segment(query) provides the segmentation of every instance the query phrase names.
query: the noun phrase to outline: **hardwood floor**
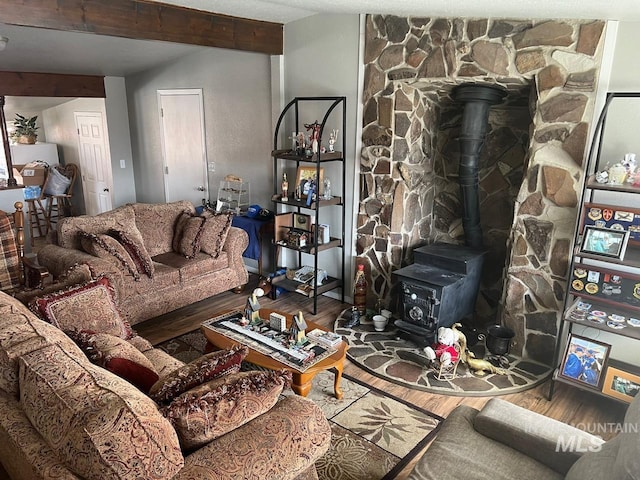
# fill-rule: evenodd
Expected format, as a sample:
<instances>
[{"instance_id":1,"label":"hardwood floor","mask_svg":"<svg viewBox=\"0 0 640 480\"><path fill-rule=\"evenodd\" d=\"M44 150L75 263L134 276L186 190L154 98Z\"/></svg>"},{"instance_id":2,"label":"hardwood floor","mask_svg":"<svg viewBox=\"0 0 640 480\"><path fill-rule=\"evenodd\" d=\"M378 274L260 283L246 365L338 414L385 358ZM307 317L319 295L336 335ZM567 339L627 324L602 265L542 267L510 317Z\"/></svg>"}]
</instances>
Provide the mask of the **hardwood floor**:
<instances>
[{"instance_id":1,"label":"hardwood floor","mask_svg":"<svg viewBox=\"0 0 640 480\"><path fill-rule=\"evenodd\" d=\"M521 393L502 396L502 398L513 403L563 422L589 429L602 425L612 425L622 421L626 409L622 403L580 390L564 384L557 384L553 399L550 403L546 397L549 386L549 381L535 388ZM151 342L156 344L195 329L205 320L222 310L236 308L243 308L246 297L253 289L258 278L252 274L250 282L243 294L224 293L161 316L133 326L136 331ZM344 372L387 392L444 417L461 403L480 409L491 397L460 397L439 395L407 388L384 380L370 374L347 360ZM325 296L318 298L318 315L311 315L311 303L299 294L287 293L274 300L264 297L260 298L261 306L268 307L290 312L303 311L305 317L329 329L333 327L334 320L341 311L350 306ZM413 467L413 463L405 468L398 478L404 480ZM606 432L597 432L605 438L611 437L613 428L608 428Z\"/></svg>"}]
</instances>

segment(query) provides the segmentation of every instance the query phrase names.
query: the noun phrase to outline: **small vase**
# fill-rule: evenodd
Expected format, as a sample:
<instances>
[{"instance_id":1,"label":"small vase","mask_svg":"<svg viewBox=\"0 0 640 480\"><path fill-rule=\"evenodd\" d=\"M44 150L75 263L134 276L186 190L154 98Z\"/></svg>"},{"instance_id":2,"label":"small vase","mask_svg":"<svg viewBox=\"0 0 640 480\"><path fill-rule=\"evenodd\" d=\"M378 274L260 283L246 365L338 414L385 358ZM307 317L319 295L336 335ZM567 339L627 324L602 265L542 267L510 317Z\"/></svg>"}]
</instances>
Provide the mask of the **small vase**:
<instances>
[{"instance_id":1,"label":"small vase","mask_svg":"<svg viewBox=\"0 0 640 480\"><path fill-rule=\"evenodd\" d=\"M35 144L36 142L36 138L38 138L34 135L22 135L18 137L17 142L17 143L22 144Z\"/></svg>"}]
</instances>

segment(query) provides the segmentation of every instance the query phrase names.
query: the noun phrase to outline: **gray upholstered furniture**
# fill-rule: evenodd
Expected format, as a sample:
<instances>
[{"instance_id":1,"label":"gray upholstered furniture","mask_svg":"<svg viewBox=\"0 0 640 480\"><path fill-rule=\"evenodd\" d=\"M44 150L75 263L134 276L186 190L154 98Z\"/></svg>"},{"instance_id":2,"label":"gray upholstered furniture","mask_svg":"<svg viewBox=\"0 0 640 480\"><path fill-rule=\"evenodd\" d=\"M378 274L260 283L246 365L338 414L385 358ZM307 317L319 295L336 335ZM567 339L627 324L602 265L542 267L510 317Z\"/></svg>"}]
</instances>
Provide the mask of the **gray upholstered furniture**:
<instances>
[{"instance_id":1,"label":"gray upholstered furniture","mask_svg":"<svg viewBox=\"0 0 640 480\"><path fill-rule=\"evenodd\" d=\"M408 478L412 480L459 480L463 479L518 480L548 480L559 479L582 480L640 480L640 396L629 406L625 419L625 427L614 439L604 442L598 437L581 430L517 406L498 398L491 399L481 411L465 406L457 407L446 420L436 439L419 461Z\"/></svg>"}]
</instances>

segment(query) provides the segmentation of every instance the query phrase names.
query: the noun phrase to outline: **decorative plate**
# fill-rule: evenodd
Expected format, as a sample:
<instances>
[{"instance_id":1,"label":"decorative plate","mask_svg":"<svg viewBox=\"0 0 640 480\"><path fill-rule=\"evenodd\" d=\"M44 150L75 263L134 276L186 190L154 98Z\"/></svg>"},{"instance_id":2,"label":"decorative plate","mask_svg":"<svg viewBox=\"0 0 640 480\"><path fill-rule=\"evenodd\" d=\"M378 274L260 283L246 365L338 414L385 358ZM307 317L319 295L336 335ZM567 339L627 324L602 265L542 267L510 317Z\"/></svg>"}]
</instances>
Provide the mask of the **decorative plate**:
<instances>
[{"instance_id":1,"label":"decorative plate","mask_svg":"<svg viewBox=\"0 0 640 480\"><path fill-rule=\"evenodd\" d=\"M625 324L611 321L607 321L607 326L613 329L621 329L625 327Z\"/></svg>"},{"instance_id":2,"label":"decorative plate","mask_svg":"<svg viewBox=\"0 0 640 480\"><path fill-rule=\"evenodd\" d=\"M604 317L594 316L595 315L591 315L587 317L587 320L592 322L595 323L600 324L604 323L605 320Z\"/></svg>"},{"instance_id":3,"label":"decorative plate","mask_svg":"<svg viewBox=\"0 0 640 480\"><path fill-rule=\"evenodd\" d=\"M603 311L595 310L596 311L592 311L591 314L597 317L601 317L603 318L607 316L607 313Z\"/></svg>"},{"instance_id":4,"label":"decorative plate","mask_svg":"<svg viewBox=\"0 0 640 480\"><path fill-rule=\"evenodd\" d=\"M627 318L627 324L633 327L640 327L640 319L633 318L629 318L628 320Z\"/></svg>"}]
</instances>

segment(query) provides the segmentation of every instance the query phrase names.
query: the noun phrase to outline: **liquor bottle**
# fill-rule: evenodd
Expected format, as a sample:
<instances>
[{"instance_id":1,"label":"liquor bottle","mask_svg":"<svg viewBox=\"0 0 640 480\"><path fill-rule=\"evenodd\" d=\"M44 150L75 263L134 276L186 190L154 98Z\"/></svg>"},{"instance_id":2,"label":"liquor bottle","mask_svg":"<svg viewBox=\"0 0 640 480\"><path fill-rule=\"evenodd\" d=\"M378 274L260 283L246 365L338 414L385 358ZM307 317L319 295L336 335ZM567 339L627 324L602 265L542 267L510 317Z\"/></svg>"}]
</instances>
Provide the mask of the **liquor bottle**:
<instances>
[{"instance_id":1,"label":"liquor bottle","mask_svg":"<svg viewBox=\"0 0 640 480\"><path fill-rule=\"evenodd\" d=\"M354 305L359 312L361 317L364 317L366 313L366 304L367 282L365 275L364 266L363 264L359 264L357 268L354 285L354 293L353 297Z\"/></svg>"}]
</instances>

